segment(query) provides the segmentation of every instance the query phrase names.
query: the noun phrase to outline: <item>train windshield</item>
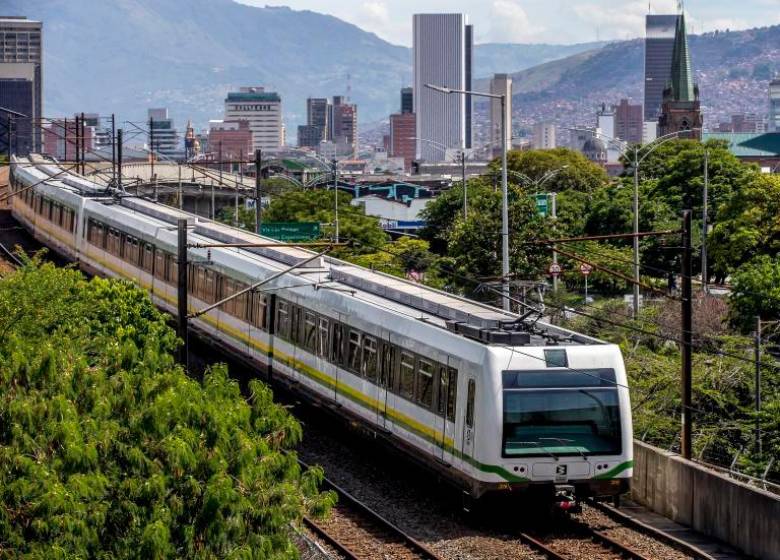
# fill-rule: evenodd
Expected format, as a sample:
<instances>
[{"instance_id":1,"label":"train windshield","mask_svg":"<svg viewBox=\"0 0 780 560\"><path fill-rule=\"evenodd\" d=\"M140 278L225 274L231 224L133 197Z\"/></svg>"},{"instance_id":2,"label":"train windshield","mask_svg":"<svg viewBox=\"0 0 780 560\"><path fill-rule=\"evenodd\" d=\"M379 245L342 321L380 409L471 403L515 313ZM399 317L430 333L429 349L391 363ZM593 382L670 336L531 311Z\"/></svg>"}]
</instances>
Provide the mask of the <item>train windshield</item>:
<instances>
[{"instance_id":1,"label":"train windshield","mask_svg":"<svg viewBox=\"0 0 780 560\"><path fill-rule=\"evenodd\" d=\"M586 370L508 371L503 373L503 457L512 457L612 455L621 453L621 428L619 400L614 370L608 369Z\"/></svg>"}]
</instances>

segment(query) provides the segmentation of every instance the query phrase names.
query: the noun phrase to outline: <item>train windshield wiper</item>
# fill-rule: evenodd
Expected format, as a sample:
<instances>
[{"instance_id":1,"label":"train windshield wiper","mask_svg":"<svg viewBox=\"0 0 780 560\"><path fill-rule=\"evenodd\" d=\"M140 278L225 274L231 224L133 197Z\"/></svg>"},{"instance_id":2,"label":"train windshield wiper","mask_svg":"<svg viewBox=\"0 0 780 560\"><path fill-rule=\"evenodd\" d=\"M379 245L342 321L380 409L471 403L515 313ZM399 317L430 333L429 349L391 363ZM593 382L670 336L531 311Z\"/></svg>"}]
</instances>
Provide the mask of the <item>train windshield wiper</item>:
<instances>
[{"instance_id":1,"label":"train windshield wiper","mask_svg":"<svg viewBox=\"0 0 780 560\"><path fill-rule=\"evenodd\" d=\"M536 446L541 450L550 456L557 462L560 458L538 442L534 441L522 441L516 443L523 445L532 445Z\"/></svg>"},{"instance_id":2,"label":"train windshield wiper","mask_svg":"<svg viewBox=\"0 0 780 560\"><path fill-rule=\"evenodd\" d=\"M559 443L562 447L566 447L568 443L569 444L574 443L574 440L569 439L548 437L546 438L539 438L540 441L555 441ZM583 451L577 446L571 446L579 453L583 459L587 461L587 457Z\"/></svg>"}]
</instances>

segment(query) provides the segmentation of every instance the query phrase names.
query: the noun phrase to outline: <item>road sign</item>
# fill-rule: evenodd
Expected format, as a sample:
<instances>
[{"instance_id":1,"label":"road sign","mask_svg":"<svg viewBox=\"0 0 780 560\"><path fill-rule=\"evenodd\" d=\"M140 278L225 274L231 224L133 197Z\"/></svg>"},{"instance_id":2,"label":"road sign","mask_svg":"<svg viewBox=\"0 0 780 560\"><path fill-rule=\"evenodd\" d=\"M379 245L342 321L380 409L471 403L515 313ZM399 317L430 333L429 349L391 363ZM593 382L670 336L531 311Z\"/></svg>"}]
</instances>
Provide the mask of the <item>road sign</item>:
<instances>
[{"instance_id":1,"label":"road sign","mask_svg":"<svg viewBox=\"0 0 780 560\"><path fill-rule=\"evenodd\" d=\"M580 267L580 272L586 277L592 273L593 267L590 265L586 263L582 263Z\"/></svg>"},{"instance_id":2,"label":"road sign","mask_svg":"<svg viewBox=\"0 0 780 560\"><path fill-rule=\"evenodd\" d=\"M280 241L287 241L291 242L312 240L320 237L320 224L317 222L263 222L261 225L261 235Z\"/></svg>"},{"instance_id":3,"label":"road sign","mask_svg":"<svg viewBox=\"0 0 780 560\"><path fill-rule=\"evenodd\" d=\"M549 274L553 276L557 276L561 274L562 270L561 266L556 263L554 263L550 265L549 270Z\"/></svg>"},{"instance_id":4,"label":"road sign","mask_svg":"<svg viewBox=\"0 0 780 560\"><path fill-rule=\"evenodd\" d=\"M547 217L548 213L548 194L536 194L535 197L537 212L540 217Z\"/></svg>"}]
</instances>

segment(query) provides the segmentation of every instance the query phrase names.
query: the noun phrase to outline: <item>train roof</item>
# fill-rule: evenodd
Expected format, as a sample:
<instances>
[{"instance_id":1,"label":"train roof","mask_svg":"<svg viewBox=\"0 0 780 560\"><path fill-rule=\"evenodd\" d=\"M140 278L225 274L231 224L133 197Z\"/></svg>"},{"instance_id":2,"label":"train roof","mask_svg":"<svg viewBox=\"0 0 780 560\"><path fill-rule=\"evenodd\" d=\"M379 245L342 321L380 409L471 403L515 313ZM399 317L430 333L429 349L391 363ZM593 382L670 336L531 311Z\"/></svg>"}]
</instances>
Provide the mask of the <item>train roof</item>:
<instances>
[{"instance_id":1,"label":"train roof","mask_svg":"<svg viewBox=\"0 0 780 560\"><path fill-rule=\"evenodd\" d=\"M429 323L486 344L502 344L510 346L533 346L549 344L604 344L597 339L541 322L539 313L532 319L436 289L330 257L319 257L302 266L302 262L316 255L313 251L299 247L285 246L278 241L203 218L181 210L99 185L83 177L74 175L40 156L34 156L30 159L16 158L12 161L26 169L37 170L32 174L48 185L64 189L113 207L117 211L123 210L135 219L137 225L167 231L163 238L173 247L176 243L175 227L179 219L188 219L192 243L262 243L264 247L212 249L210 253L215 262L218 255L228 261L237 258L246 264L254 262L264 268L282 270L287 266L300 266L296 276L307 270L317 272L327 277L330 284L341 285L346 292L359 293L362 299L398 313L423 319Z\"/></svg>"}]
</instances>

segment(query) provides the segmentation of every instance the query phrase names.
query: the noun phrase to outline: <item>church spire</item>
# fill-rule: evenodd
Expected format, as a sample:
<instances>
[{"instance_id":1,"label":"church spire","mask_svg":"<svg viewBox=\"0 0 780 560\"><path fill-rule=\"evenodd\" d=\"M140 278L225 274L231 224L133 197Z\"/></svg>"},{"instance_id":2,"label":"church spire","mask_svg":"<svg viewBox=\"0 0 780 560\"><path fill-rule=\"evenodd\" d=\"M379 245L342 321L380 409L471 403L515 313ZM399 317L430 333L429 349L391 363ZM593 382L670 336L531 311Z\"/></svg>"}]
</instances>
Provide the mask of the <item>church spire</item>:
<instances>
[{"instance_id":1,"label":"church spire","mask_svg":"<svg viewBox=\"0 0 780 560\"><path fill-rule=\"evenodd\" d=\"M679 16L676 29L671 74L670 87L672 91L672 96L675 101L695 101L695 91L693 79L691 59L687 36L685 21L685 17L682 12Z\"/></svg>"}]
</instances>

